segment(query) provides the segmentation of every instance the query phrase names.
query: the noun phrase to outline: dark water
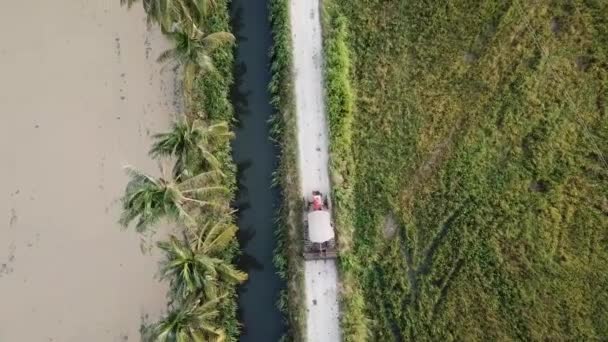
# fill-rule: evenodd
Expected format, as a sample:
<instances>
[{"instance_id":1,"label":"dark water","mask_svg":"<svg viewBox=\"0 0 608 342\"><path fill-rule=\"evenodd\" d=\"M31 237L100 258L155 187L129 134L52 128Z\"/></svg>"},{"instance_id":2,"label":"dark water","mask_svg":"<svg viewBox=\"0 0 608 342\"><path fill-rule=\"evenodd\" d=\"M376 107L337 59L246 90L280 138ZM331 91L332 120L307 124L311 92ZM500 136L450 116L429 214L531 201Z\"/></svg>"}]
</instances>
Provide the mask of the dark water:
<instances>
[{"instance_id":1,"label":"dark water","mask_svg":"<svg viewBox=\"0 0 608 342\"><path fill-rule=\"evenodd\" d=\"M271 187L272 174L277 164L277 150L270 141L268 120L273 112L267 87L270 80L270 60L268 56L272 41L266 0L233 0L231 7L233 30L237 39L235 71L235 85L232 96L238 122L236 132L236 138L233 144L233 155L238 168L239 191L237 195L236 206L238 210L239 239L243 253L238 265L249 273L249 280L241 287L239 295L239 319L244 326L240 341L260 342L277 341L285 331L282 317L275 305L284 282L276 275L276 270L272 262L273 252L276 244L274 235L275 225L274 220L279 200L279 192Z\"/></svg>"}]
</instances>

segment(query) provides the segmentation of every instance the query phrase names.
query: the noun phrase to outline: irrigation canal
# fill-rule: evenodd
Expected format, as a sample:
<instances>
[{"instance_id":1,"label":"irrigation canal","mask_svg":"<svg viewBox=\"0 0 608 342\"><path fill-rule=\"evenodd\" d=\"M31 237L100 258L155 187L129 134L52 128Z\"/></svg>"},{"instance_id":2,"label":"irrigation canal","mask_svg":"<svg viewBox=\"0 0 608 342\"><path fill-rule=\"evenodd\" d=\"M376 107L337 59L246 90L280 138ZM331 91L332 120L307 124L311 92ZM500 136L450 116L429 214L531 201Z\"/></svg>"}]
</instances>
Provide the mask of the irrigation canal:
<instances>
[{"instance_id":1,"label":"irrigation canal","mask_svg":"<svg viewBox=\"0 0 608 342\"><path fill-rule=\"evenodd\" d=\"M233 143L233 156L236 163L239 186L236 202L238 210L239 240L243 252L238 265L249 273L249 280L239 289L239 319L243 325L243 330L240 340L244 342L277 341L285 330L282 316L276 306L279 293L284 284L277 274L272 259L275 246L275 216L279 203L279 191L271 187L272 173L276 168L278 151L269 139L270 128L268 122L273 110L270 104L270 95L267 89L271 77L269 53L272 43L267 0L232 0L231 11L233 31L237 39L237 47L235 57L235 85L232 91L232 97L238 122L235 131L236 137Z\"/></svg>"}]
</instances>

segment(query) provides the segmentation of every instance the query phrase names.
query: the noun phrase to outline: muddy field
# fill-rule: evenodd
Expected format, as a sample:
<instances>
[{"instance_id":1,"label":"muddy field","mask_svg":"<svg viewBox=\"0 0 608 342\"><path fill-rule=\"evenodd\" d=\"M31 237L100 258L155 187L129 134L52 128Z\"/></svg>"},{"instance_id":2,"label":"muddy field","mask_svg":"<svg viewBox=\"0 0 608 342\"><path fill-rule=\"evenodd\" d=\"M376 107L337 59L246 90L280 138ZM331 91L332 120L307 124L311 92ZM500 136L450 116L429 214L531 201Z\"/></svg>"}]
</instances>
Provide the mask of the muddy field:
<instances>
[{"instance_id":1,"label":"muddy field","mask_svg":"<svg viewBox=\"0 0 608 342\"><path fill-rule=\"evenodd\" d=\"M164 309L166 288L156 279L158 255L150 250L151 239L143 239L131 231L122 231L117 223L120 212L118 200L127 181L122 168L127 163L151 172L157 172L157 166L146 157L151 134L167 128L176 105L174 70L157 65L154 58L168 45L158 32L148 30L140 5L129 11L120 7L118 0L36 0L32 2L13 2L0 15L0 153L0 212L4 217L0 229L0 341L138 341L140 324L157 316Z\"/></svg>"}]
</instances>

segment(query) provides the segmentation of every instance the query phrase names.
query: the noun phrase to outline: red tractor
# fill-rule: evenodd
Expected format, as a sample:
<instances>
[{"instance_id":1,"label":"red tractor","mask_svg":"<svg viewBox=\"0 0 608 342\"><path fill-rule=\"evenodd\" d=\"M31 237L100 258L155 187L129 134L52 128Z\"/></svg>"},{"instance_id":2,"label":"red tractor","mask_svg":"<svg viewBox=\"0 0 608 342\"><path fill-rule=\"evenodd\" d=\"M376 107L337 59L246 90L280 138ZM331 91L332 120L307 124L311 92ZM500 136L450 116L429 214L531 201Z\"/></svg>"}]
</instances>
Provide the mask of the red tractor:
<instances>
[{"instance_id":1,"label":"red tractor","mask_svg":"<svg viewBox=\"0 0 608 342\"><path fill-rule=\"evenodd\" d=\"M328 202L326 198L318 191L313 191L312 196L312 201L308 202L309 211L329 210Z\"/></svg>"},{"instance_id":2,"label":"red tractor","mask_svg":"<svg viewBox=\"0 0 608 342\"><path fill-rule=\"evenodd\" d=\"M327 197L318 191L313 191L312 198L307 200L307 208L305 216L305 236L304 257L309 260L337 258L335 242L335 238L333 226L331 222L331 215Z\"/></svg>"}]
</instances>

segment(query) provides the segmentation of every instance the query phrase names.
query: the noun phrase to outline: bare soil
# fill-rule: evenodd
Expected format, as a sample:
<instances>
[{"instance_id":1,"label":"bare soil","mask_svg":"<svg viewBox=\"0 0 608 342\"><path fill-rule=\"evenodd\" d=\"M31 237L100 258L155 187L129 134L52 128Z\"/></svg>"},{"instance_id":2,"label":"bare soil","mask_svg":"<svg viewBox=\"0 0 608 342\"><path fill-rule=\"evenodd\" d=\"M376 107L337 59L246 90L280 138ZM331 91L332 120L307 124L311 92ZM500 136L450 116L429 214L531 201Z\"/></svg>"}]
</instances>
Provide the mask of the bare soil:
<instances>
[{"instance_id":1,"label":"bare soil","mask_svg":"<svg viewBox=\"0 0 608 342\"><path fill-rule=\"evenodd\" d=\"M0 341L100 341L138 341L140 322L157 317L166 305L166 287L156 279L158 255L143 254L152 244L131 231L123 232L117 223L120 212L118 202L127 180L122 168L127 163L151 172L157 171L157 167L147 156L151 134L167 128L176 104L174 93L175 76L171 69L162 71L154 58L169 45L157 31L149 32L140 4L129 11L116 1L61 0L54 1L36 0L32 2L12 2L9 10L0 12L0 76L0 154L4 157L0 167L0 211L5 216L0 231Z\"/></svg>"}]
</instances>

